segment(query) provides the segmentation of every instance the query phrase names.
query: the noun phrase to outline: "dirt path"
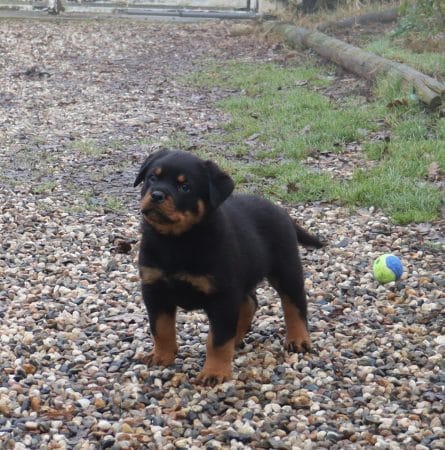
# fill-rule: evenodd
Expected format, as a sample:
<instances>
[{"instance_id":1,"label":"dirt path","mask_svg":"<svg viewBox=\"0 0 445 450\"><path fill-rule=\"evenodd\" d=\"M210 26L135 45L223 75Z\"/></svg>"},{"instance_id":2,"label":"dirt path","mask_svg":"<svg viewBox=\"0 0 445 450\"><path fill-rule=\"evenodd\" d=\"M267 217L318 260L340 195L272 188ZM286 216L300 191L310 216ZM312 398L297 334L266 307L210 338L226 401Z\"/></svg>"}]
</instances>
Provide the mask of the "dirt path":
<instances>
[{"instance_id":1,"label":"dirt path","mask_svg":"<svg viewBox=\"0 0 445 450\"><path fill-rule=\"evenodd\" d=\"M194 69L207 58L226 59L235 57L248 59L273 57L275 52L266 45L258 43L255 37L230 37L223 25L183 25L173 26L169 23L110 21L92 21L82 22L46 22L4 21L0 23L2 30L0 69L3 81L0 96L2 107L0 130L3 145L11 150L0 155L0 160L9 183L14 184L26 175L39 184L46 181L45 169L52 167L51 179L65 185L70 182L89 189L92 178L97 189L102 177L115 177L113 165L123 169L138 162L146 152L143 142L160 143L174 132L182 132L192 136L217 127L220 119L209 107L207 100L178 81L178 77ZM120 171L118 185L122 187L121 176L132 178L128 171ZM45 159L51 152L51 162Z\"/></svg>"}]
</instances>

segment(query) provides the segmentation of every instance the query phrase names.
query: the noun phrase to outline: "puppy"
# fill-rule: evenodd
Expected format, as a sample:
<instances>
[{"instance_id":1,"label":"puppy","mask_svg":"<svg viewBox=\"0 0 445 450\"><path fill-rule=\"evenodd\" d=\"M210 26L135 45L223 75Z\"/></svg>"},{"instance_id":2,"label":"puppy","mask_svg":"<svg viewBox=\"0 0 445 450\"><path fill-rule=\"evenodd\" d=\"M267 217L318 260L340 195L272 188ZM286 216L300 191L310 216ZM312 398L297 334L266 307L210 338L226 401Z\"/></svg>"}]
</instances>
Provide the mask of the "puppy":
<instances>
[{"instance_id":1,"label":"puppy","mask_svg":"<svg viewBox=\"0 0 445 450\"><path fill-rule=\"evenodd\" d=\"M255 287L266 277L280 295L286 327L285 350L292 352L308 351L311 345L307 327L307 308L302 267L297 247L298 243L318 248L322 246L321 242L294 223L283 209L257 196L233 194L234 181L212 161L204 161L186 152L161 150L144 160L133 186L142 185L140 208L142 215L142 234L139 257L139 265L143 299L148 312L154 346L147 363L155 365L169 365L174 363L178 349L176 341L175 316L178 307L188 310L203 309L208 316L210 329L207 340L207 352L204 366L197 380L205 385L215 385L231 378L232 364L235 349L249 329L257 306Z\"/></svg>"}]
</instances>

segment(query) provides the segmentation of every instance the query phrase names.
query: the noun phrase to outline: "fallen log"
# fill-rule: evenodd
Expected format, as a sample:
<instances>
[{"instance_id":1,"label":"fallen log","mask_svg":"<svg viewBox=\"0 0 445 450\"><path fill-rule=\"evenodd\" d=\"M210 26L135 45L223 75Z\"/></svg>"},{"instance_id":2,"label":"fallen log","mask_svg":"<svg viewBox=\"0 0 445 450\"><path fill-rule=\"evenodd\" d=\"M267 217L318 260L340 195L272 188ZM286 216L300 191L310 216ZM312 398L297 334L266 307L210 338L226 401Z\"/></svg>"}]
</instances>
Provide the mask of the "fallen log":
<instances>
[{"instance_id":1,"label":"fallen log","mask_svg":"<svg viewBox=\"0 0 445 450\"><path fill-rule=\"evenodd\" d=\"M324 32L333 29L352 28L358 25L366 25L374 23L391 23L396 21L398 17L398 9L391 9L389 10L380 11L376 12L372 12L336 21L331 21L325 22L317 26L317 30Z\"/></svg>"},{"instance_id":2,"label":"fallen log","mask_svg":"<svg viewBox=\"0 0 445 450\"><path fill-rule=\"evenodd\" d=\"M374 80L377 76L387 75L401 79L407 89L412 89L419 99L431 108L435 108L441 105L445 92L445 84L438 81L404 64L392 61L348 44L338 39L329 36L321 32L309 30L295 25L276 23L267 31L281 34L289 46L312 49L323 57L366 79Z\"/></svg>"}]
</instances>

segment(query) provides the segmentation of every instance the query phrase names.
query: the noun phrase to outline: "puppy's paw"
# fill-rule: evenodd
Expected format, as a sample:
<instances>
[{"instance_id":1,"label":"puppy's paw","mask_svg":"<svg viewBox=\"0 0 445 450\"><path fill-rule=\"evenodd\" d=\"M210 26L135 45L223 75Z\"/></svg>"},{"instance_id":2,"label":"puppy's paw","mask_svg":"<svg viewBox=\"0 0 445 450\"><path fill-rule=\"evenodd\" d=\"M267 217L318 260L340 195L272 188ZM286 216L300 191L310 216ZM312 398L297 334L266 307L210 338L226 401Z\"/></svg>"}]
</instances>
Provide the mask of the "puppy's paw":
<instances>
[{"instance_id":1,"label":"puppy's paw","mask_svg":"<svg viewBox=\"0 0 445 450\"><path fill-rule=\"evenodd\" d=\"M286 350L291 353L299 353L310 352L312 348L311 342L310 338L308 334L305 335L300 338L296 339L286 339L285 346L285 350Z\"/></svg>"},{"instance_id":2,"label":"puppy's paw","mask_svg":"<svg viewBox=\"0 0 445 450\"><path fill-rule=\"evenodd\" d=\"M197 383L204 386L208 386L213 387L231 379L231 371L226 369L222 369L222 368L218 370L214 369L215 370L209 369L203 368L203 369L197 378Z\"/></svg>"},{"instance_id":3,"label":"puppy's paw","mask_svg":"<svg viewBox=\"0 0 445 450\"><path fill-rule=\"evenodd\" d=\"M169 366L174 364L176 356L176 354L171 352L164 352L154 350L149 353L143 358L143 362L148 366Z\"/></svg>"}]
</instances>

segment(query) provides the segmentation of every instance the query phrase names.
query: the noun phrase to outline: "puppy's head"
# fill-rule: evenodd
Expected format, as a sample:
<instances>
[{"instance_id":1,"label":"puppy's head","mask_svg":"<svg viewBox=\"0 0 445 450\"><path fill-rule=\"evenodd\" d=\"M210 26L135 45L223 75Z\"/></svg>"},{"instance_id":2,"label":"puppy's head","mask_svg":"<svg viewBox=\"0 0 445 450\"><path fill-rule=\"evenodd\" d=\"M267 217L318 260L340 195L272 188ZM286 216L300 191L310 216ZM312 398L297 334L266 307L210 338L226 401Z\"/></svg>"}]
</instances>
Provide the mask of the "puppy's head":
<instances>
[{"instance_id":1,"label":"puppy's head","mask_svg":"<svg viewBox=\"0 0 445 450\"><path fill-rule=\"evenodd\" d=\"M216 209L232 192L234 188L233 180L212 161L205 161L185 152L166 150L161 150L149 156L142 165L134 183L134 187L143 182L140 207L145 221L159 233L167 235L180 235L199 223Z\"/></svg>"}]
</instances>

